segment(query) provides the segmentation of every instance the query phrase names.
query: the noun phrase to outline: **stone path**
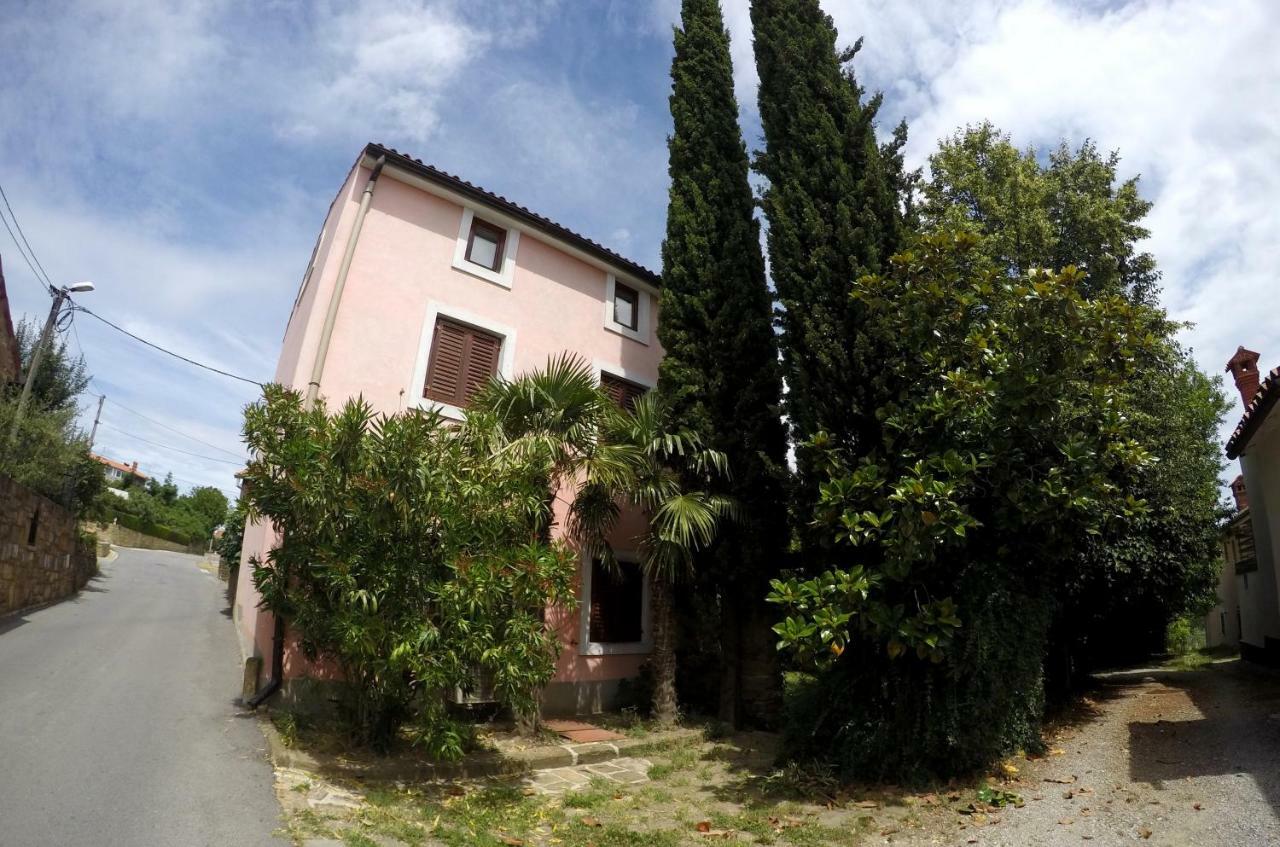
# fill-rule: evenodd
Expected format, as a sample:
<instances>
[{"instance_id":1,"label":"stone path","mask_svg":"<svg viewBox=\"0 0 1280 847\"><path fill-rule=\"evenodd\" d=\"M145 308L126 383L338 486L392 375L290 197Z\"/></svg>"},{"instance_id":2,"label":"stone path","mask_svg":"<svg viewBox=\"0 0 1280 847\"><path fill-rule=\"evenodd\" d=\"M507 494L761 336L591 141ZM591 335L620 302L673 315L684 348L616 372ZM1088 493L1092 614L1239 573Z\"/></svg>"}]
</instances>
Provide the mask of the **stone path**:
<instances>
[{"instance_id":1,"label":"stone path","mask_svg":"<svg viewBox=\"0 0 1280 847\"><path fill-rule=\"evenodd\" d=\"M524 784L539 795L556 795L588 786L594 778L600 778L621 784L635 784L649 781L648 772L651 765L650 761L642 758L624 757L609 761L572 767L561 767L537 771L524 779Z\"/></svg>"}]
</instances>

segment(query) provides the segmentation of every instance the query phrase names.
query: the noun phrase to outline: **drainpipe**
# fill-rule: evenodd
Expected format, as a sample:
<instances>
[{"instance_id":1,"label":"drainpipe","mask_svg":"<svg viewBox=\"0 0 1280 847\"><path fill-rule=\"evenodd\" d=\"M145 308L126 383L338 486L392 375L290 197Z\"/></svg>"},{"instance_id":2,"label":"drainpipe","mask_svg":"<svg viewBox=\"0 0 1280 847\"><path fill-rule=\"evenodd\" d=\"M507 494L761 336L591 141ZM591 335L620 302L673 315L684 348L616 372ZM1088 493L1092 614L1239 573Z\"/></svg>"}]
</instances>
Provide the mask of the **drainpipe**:
<instances>
[{"instance_id":1,"label":"drainpipe","mask_svg":"<svg viewBox=\"0 0 1280 847\"><path fill-rule=\"evenodd\" d=\"M371 201L376 184L387 158L383 155L376 161L364 190L357 215L350 233L326 315L318 345L306 397L305 408L309 409L313 407L317 399L331 337L335 326L336 318L357 243Z\"/></svg>"},{"instance_id":2,"label":"drainpipe","mask_svg":"<svg viewBox=\"0 0 1280 847\"><path fill-rule=\"evenodd\" d=\"M377 159L364 189L357 214L350 233L333 291L328 306L318 345L305 400L304 408L310 410L317 402L327 354L337 315L357 243L379 177L386 163L386 155ZM271 678L247 703L248 708L255 709L278 690L282 683L284 652L285 622L283 617L277 613L274 617Z\"/></svg>"}]
</instances>

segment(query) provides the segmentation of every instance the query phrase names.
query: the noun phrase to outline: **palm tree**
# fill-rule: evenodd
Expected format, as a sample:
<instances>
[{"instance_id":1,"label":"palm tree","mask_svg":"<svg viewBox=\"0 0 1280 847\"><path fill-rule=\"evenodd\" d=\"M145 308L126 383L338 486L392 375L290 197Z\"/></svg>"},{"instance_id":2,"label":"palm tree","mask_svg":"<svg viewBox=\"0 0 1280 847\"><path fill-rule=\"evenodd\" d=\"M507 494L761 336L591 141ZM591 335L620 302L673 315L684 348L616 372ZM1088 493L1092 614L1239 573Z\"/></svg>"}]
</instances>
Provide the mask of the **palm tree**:
<instances>
[{"instance_id":1,"label":"palm tree","mask_svg":"<svg viewBox=\"0 0 1280 847\"><path fill-rule=\"evenodd\" d=\"M549 497L537 530L544 538L551 533L553 498L569 491L568 534L578 543L587 562L598 558L610 567L618 567L609 538L625 506L639 508L647 518L647 529L638 541L641 571L649 582L653 621L654 717L664 724L676 720L674 629L671 586L692 573L692 554L712 542L719 520L732 512L732 503L723 497L688 488L687 481L710 483L728 472L723 454L705 448L695 433L666 431L663 406L652 393L639 398L631 409L621 409L602 392L592 369L576 356L565 354L550 360L545 368L510 380L494 380L471 402L466 425L481 433L493 452L523 463L531 459L544 470Z\"/></svg>"}]
</instances>

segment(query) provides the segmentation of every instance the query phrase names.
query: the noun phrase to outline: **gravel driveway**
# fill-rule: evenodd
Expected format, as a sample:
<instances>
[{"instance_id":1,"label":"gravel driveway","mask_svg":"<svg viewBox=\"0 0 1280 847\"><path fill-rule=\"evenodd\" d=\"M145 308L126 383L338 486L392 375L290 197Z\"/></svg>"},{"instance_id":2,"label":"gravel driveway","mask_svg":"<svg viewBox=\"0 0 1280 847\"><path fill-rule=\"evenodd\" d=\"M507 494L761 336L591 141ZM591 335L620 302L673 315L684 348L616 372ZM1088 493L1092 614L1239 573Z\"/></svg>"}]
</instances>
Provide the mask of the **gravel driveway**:
<instances>
[{"instance_id":1,"label":"gravel driveway","mask_svg":"<svg viewBox=\"0 0 1280 847\"><path fill-rule=\"evenodd\" d=\"M1280 674L1230 660L1195 671L1141 669L1105 675L1084 719L1055 735L1050 756L1024 764L1013 789L1026 799L1025 807L1004 809L991 824L969 826L941 840L916 832L922 843L956 843L1011 847L1132 844L1243 847L1280 845Z\"/></svg>"}]
</instances>

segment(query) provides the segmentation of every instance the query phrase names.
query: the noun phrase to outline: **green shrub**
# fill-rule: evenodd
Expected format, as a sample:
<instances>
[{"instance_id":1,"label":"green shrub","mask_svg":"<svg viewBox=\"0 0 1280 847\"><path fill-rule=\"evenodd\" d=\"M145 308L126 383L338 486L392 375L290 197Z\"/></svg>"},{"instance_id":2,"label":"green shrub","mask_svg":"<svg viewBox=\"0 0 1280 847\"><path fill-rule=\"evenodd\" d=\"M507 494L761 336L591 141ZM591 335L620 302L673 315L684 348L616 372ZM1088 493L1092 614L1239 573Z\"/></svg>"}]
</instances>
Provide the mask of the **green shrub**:
<instances>
[{"instance_id":1,"label":"green shrub","mask_svg":"<svg viewBox=\"0 0 1280 847\"><path fill-rule=\"evenodd\" d=\"M148 536L184 545L191 545L196 543L201 539L165 526L154 523L142 517L121 512L107 512L107 521L113 520L123 526Z\"/></svg>"},{"instance_id":2,"label":"green shrub","mask_svg":"<svg viewBox=\"0 0 1280 847\"><path fill-rule=\"evenodd\" d=\"M245 469L249 517L271 521L281 531L281 544L249 562L265 608L287 618L308 658L334 661L344 675L344 713L356 741L385 751L409 723L415 741L440 758L454 758L462 754L468 737L446 714L444 693L472 685L477 672L487 675L497 698L520 716L533 713L536 693L553 675L559 642L542 617L549 602L572 608L576 557L563 543L540 541L534 523L548 511L545 469L491 449L488 441L468 427L454 428L438 415L414 410L394 416L376 416L364 400L352 400L332 415L321 405L306 409L298 393L272 385L246 412L244 432L254 458Z\"/></svg>"},{"instance_id":3,"label":"green shrub","mask_svg":"<svg viewBox=\"0 0 1280 847\"><path fill-rule=\"evenodd\" d=\"M1168 624L1166 631L1166 650L1175 657L1182 657L1206 647L1206 637L1202 620L1185 615L1175 619Z\"/></svg>"}]
</instances>

